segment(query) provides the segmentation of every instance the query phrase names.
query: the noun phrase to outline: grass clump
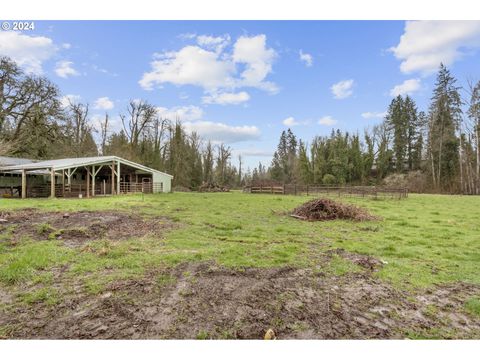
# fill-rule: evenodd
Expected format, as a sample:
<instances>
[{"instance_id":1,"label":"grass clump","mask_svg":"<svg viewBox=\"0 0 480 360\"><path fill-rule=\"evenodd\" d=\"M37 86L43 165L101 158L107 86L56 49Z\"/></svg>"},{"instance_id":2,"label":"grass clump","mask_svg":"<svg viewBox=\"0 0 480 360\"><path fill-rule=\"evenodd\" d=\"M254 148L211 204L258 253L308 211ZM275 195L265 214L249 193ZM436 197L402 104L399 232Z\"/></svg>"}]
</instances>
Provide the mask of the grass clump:
<instances>
[{"instance_id":1,"label":"grass clump","mask_svg":"<svg viewBox=\"0 0 480 360\"><path fill-rule=\"evenodd\" d=\"M464 306L468 313L469 313L477 317L480 317L480 297L472 297L466 301Z\"/></svg>"}]
</instances>

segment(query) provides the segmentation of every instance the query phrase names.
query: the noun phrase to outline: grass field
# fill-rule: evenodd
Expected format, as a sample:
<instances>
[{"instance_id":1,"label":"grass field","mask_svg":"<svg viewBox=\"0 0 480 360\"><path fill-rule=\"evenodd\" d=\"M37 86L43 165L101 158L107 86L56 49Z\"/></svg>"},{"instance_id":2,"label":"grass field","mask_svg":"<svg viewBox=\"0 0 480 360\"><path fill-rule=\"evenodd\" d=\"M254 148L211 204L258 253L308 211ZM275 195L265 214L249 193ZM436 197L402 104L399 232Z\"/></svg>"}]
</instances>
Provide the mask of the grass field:
<instances>
[{"instance_id":1,"label":"grass field","mask_svg":"<svg viewBox=\"0 0 480 360\"><path fill-rule=\"evenodd\" d=\"M429 328L413 324L395 325L385 333L373 333L370 337L478 337L480 309L480 198L474 197L427 195L412 195L406 200L380 200L357 198L339 198L366 208L383 220L363 222L340 221L306 222L288 216L288 212L309 198L304 197L244 194L233 192L212 194L186 193L142 195L75 200L70 199L0 200L0 213L30 208L45 212L74 213L78 211L120 211L150 219L162 218L169 224L162 236L146 235L119 240L106 238L94 239L77 246L66 246L58 235L63 230L46 223L32 224L38 234L51 234L41 241L28 236L14 238L15 227L4 223L0 236L0 297L5 321L0 321L0 337L36 337L23 329L22 315L39 308L49 313L80 297L87 302L103 294L133 296L130 290L115 291L115 284L153 280L160 293L166 294L186 279L195 283L195 269L184 264L208 264L212 267L240 273L253 269L259 272L258 279L266 270L283 268L308 270L308 277L318 276L349 288L349 282L361 279L399 292L399 297L418 305L417 295L434 294L440 303L430 300L423 309L422 320L434 319ZM442 291L446 289L456 296L459 316L448 321L448 306L441 308ZM240 330L234 335L206 324L207 330L195 329L195 337L240 337ZM356 256L374 259L381 265L368 272L357 262L351 260ZM307 338L309 332L282 324L276 328L288 328L288 334L302 333ZM452 290L452 285L468 284L468 291ZM356 337L355 333L348 332L343 335L325 337ZM265 319L261 326L275 325ZM459 331L450 321L459 322ZM172 330L171 336L184 336ZM338 249L354 255L344 256ZM221 323L228 323L228 316ZM140 336L151 337L144 332Z\"/></svg>"}]
</instances>

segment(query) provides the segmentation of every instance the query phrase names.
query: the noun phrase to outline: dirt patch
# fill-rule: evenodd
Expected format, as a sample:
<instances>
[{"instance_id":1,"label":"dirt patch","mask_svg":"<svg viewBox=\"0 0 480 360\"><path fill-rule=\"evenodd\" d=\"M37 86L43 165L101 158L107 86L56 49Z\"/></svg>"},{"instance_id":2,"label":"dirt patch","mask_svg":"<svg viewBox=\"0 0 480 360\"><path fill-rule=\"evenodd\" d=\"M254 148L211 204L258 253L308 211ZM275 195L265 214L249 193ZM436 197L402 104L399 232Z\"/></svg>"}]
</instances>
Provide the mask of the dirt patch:
<instances>
[{"instance_id":1,"label":"dirt patch","mask_svg":"<svg viewBox=\"0 0 480 360\"><path fill-rule=\"evenodd\" d=\"M338 249L327 250L326 253L327 256L330 256L334 254L339 256L350 261L355 264L367 270L372 271L378 271L385 263L381 261L374 257L367 255L349 252L340 248L336 248Z\"/></svg>"},{"instance_id":2,"label":"dirt patch","mask_svg":"<svg viewBox=\"0 0 480 360\"><path fill-rule=\"evenodd\" d=\"M149 235L160 236L167 230L175 226L168 218L158 217L146 219L139 216L120 212L106 211L84 211L64 213L56 212L41 212L34 209L26 209L19 211L5 212L0 214L0 219L4 219L0 224L0 232L11 231L10 243L14 244L21 238L26 236L36 240L57 239L62 240L68 246L78 246L88 241L102 239L121 240Z\"/></svg>"},{"instance_id":3,"label":"dirt patch","mask_svg":"<svg viewBox=\"0 0 480 360\"><path fill-rule=\"evenodd\" d=\"M291 216L302 220L316 221L320 221L340 219L360 221L374 220L378 220L379 218L373 215L369 214L367 210L353 205L341 203L327 198L321 198L309 201L294 209Z\"/></svg>"},{"instance_id":4,"label":"dirt patch","mask_svg":"<svg viewBox=\"0 0 480 360\"><path fill-rule=\"evenodd\" d=\"M402 338L411 333L425 334L434 328L445 338L480 338L480 320L468 317L463 311L463 303L468 297L480 294L479 286L460 284L438 287L422 293L412 294L397 290L366 273L334 277L308 270L285 267L273 269L250 268L235 270L218 267L211 263L181 265L174 269L155 272L140 280L118 281L100 294L95 296L78 293L52 308L40 305L26 309L17 308L6 316L0 317L0 326L7 323L12 325L11 338L103 338L111 339L208 338L262 339L269 328L273 329L278 339L337 339Z\"/></svg>"}]
</instances>

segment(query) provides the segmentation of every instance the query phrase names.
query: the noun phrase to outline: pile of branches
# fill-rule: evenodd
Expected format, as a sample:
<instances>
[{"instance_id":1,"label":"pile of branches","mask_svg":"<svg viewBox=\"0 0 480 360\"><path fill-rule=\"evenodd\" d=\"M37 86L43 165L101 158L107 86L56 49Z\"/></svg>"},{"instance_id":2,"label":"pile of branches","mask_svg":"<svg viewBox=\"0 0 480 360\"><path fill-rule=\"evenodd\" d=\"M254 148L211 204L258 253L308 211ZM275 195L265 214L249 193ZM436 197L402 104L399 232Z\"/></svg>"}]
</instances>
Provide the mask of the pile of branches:
<instances>
[{"instance_id":1,"label":"pile of branches","mask_svg":"<svg viewBox=\"0 0 480 360\"><path fill-rule=\"evenodd\" d=\"M353 205L340 203L326 198L321 198L309 201L294 209L291 216L302 220L315 221L320 221L340 219L353 220L357 221L378 220L379 218L373 215L369 214L367 210Z\"/></svg>"},{"instance_id":2,"label":"pile of branches","mask_svg":"<svg viewBox=\"0 0 480 360\"><path fill-rule=\"evenodd\" d=\"M201 186L199 187L198 191L201 192L229 192L230 189L227 187L226 186L222 186L214 182L203 182Z\"/></svg>"}]
</instances>

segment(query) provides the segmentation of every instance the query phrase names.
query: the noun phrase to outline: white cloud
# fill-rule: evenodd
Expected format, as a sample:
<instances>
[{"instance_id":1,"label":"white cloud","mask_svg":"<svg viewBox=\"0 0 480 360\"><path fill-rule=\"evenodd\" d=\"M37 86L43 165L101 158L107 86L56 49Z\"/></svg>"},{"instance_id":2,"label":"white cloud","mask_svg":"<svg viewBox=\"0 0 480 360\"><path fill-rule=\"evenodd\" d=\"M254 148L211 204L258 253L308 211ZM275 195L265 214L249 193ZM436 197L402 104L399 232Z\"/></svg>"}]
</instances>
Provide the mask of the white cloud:
<instances>
[{"instance_id":1,"label":"white cloud","mask_svg":"<svg viewBox=\"0 0 480 360\"><path fill-rule=\"evenodd\" d=\"M301 61L304 62L307 67L311 67L313 64L313 57L311 54L305 53L304 54L302 50L299 51L299 56Z\"/></svg>"},{"instance_id":2,"label":"white cloud","mask_svg":"<svg viewBox=\"0 0 480 360\"><path fill-rule=\"evenodd\" d=\"M404 33L401 37L398 45L389 49L401 63L400 68L403 73L421 72L423 75L427 75L437 70L441 62L448 66L464 56L467 50L475 49L480 47L480 21L407 21L405 27Z\"/></svg>"},{"instance_id":3,"label":"white cloud","mask_svg":"<svg viewBox=\"0 0 480 360\"><path fill-rule=\"evenodd\" d=\"M285 119L281 122L286 126L295 126L301 124L293 117L289 117Z\"/></svg>"},{"instance_id":4,"label":"white cloud","mask_svg":"<svg viewBox=\"0 0 480 360\"><path fill-rule=\"evenodd\" d=\"M282 124L288 127L290 127L302 125L308 125L310 122L310 120L299 121L297 120L293 117L288 117L282 121Z\"/></svg>"},{"instance_id":5,"label":"white cloud","mask_svg":"<svg viewBox=\"0 0 480 360\"><path fill-rule=\"evenodd\" d=\"M145 73L139 82L143 89L151 90L156 85L161 85L165 83L171 83L175 85L193 85L198 86L210 91L220 88L229 87L234 87L234 81L232 77L235 70L234 63L221 59L217 53L203 49L197 46L187 46L176 52L168 52L161 54L156 54L156 59L151 64L151 71Z\"/></svg>"},{"instance_id":6,"label":"white cloud","mask_svg":"<svg viewBox=\"0 0 480 360\"><path fill-rule=\"evenodd\" d=\"M70 104L71 103L77 103L81 100L81 96L80 95L68 94L60 98L60 102L62 106L62 107L67 108Z\"/></svg>"},{"instance_id":7,"label":"white cloud","mask_svg":"<svg viewBox=\"0 0 480 360\"><path fill-rule=\"evenodd\" d=\"M202 109L196 106L178 106L170 108L161 107L157 107L158 114L161 118L168 119L172 121L178 119L181 121L191 121L198 120L202 118L204 114Z\"/></svg>"},{"instance_id":8,"label":"white cloud","mask_svg":"<svg viewBox=\"0 0 480 360\"><path fill-rule=\"evenodd\" d=\"M274 152L270 150L266 150L249 148L250 149L234 149L232 152L233 155L236 156L240 155L244 157L272 157Z\"/></svg>"},{"instance_id":9,"label":"white cloud","mask_svg":"<svg viewBox=\"0 0 480 360\"><path fill-rule=\"evenodd\" d=\"M264 80L272 71L272 65L276 55L273 49L266 47L266 35L258 35L251 37L243 36L237 39L233 46L233 51L229 52L224 49L224 44L230 38L222 37L218 38L205 36L196 38L203 45L188 45L177 51L166 52L154 55L154 60L151 64L151 70L143 74L139 83L143 89L151 90L156 86L161 86L167 82L178 86L187 85L193 85L203 88L207 95L224 92L230 92L234 89L245 87L254 87L273 93L279 90L274 83ZM215 50L210 49L215 44ZM220 43L221 49L217 50Z\"/></svg>"},{"instance_id":10,"label":"white cloud","mask_svg":"<svg viewBox=\"0 0 480 360\"><path fill-rule=\"evenodd\" d=\"M365 112L361 114L362 117L366 119L380 118L380 119L385 117L387 113L388 112Z\"/></svg>"},{"instance_id":11,"label":"white cloud","mask_svg":"<svg viewBox=\"0 0 480 360\"><path fill-rule=\"evenodd\" d=\"M0 56L7 56L12 59L28 73L39 75L43 74L42 63L49 59L56 53L57 49L53 42L50 38L42 36L30 36L18 32L8 31L0 31Z\"/></svg>"},{"instance_id":12,"label":"white cloud","mask_svg":"<svg viewBox=\"0 0 480 360\"><path fill-rule=\"evenodd\" d=\"M225 35L216 37L207 35L200 35L196 37L198 45L205 48L215 50L216 52L220 52L229 44L231 40L230 35L226 34Z\"/></svg>"},{"instance_id":13,"label":"white cloud","mask_svg":"<svg viewBox=\"0 0 480 360\"><path fill-rule=\"evenodd\" d=\"M69 43L64 43L61 45L63 49L69 49L71 48L71 44Z\"/></svg>"},{"instance_id":14,"label":"white cloud","mask_svg":"<svg viewBox=\"0 0 480 360\"><path fill-rule=\"evenodd\" d=\"M230 104L235 105L240 104L246 102L250 99L250 95L247 92L244 91L236 93L215 93L202 97L202 102L206 104L216 104L225 105Z\"/></svg>"},{"instance_id":15,"label":"white cloud","mask_svg":"<svg viewBox=\"0 0 480 360\"><path fill-rule=\"evenodd\" d=\"M232 126L222 123L207 121L198 121L194 122L184 122L183 124L187 132L192 132L194 131L204 138L216 142L232 143L251 140L257 140L260 135L260 130L255 126Z\"/></svg>"},{"instance_id":16,"label":"white cloud","mask_svg":"<svg viewBox=\"0 0 480 360\"><path fill-rule=\"evenodd\" d=\"M73 67L73 62L63 60L65 61L60 61L56 63L55 72L58 76L63 78L67 78L70 76L77 76L80 74Z\"/></svg>"},{"instance_id":17,"label":"white cloud","mask_svg":"<svg viewBox=\"0 0 480 360\"><path fill-rule=\"evenodd\" d=\"M193 33L183 33L179 35L178 34L178 38L182 39L183 40L188 40L193 39L197 37L197 34Z\"/></svg>"},{"instance_id":18,"label":"white cloud","mask_svg":"<svg viewBox=\"0 0 480 360\"><path fill-rule=\"evenodd\" d=\"M350 97L353 93L354 80L352 79L348 79L350 80L343 80L337 83L333 84L330 88L335 99L344 99Z\"/></svg>"},{"instance_id":19,"label":"white cloud","mask_svg":"<svg viewBox=\"0 0 480 360\"><path fill-rule=\"evenodd\" d=\"M233 59L235 63L245 64L245 69L241 74L242 81L240 81L242 86L249 86L261 88L270 92L274 93L278 91L276 85L270 82L263 81L272 70L272 65L275 58L277 56L275 51L271 48L267 48L266 43L266 36L263 34L251 37L242 36L234 43Z\"/></svg>"},{"instance_id":20,"label":"white cloud","mask_svg":"<svg viewBox=\"0 0 480 360\"><path fill-rule=\"evenodd\" d=\"M113 109L114 105L114 103L107 97L101 97L95 100L94 107L95 109L108 110Z\"/></svg>"},{"instance_id":21,"label":"white cloud","mask_svg":"<svg viewBox=\"0 0 480 360\"><path fill-rule=\"evenodd\" d=\"M332 126L336 124L338 122L332 116L328 115L329 116L325 116L319 119L318 124L326 126Z\"/></svg>"},{"instance_id":22,"label":"white cloud","mask_svg":"<svg viewBox=\"0 0 480 360\"><path fill-rule=\"evenodd\" d=\"M399 95L410 95L417 91L421 88L421 83L420 79L410 79L406 80L401 84L394 86L390 91L390 96L395 97Z\"/></svg>"}]
</instances>

